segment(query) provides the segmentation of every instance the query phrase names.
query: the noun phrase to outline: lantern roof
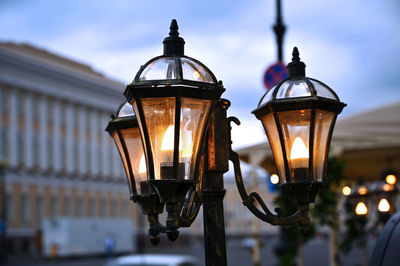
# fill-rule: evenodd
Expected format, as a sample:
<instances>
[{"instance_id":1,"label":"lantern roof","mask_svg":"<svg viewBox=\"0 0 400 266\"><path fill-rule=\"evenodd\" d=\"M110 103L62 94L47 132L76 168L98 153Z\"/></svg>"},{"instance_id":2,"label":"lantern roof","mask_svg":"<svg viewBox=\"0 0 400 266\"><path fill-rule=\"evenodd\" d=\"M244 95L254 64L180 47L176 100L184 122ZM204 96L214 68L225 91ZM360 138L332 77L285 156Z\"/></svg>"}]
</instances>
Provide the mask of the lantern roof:
<instances>
[{"instance_id":1,"label":"lantern roof","mask_svg":"<svg viewBox=\"0 0 400 266\"><path fill-rule=\"evenodd\" d=\"M346 105L347 104L342 103L337 95L330 87L318 80L311 78L305 77L305 69L306 65L300 61L299 53L297 47L294 47L292 61L288 65L288 78L282 81L265 93L259 102L257 109L252 112L258 117L260 117L273 110L278 111L302 109L317 108L332 111L339 114ZM289 101L292 104L288 104Z\"/></svg>"},{"instance_id":2,"label":"lantern roof","mask_svg":"<svg viewBox=\"0 0 400 266\"><path fill-rule=\"evenodd\" d=\"M137 73L132 83L128 85L124 94L130 103L133 98L162 97L178 96L183 97L210 99L218 99L225 89L223 87L222 82L217 80L214 74L201 62L193 58L184 55L184 47L185 41L179 35L177 21L174 19L171 23L169 36L165 38L163 42L164 50L163 55L159 56L153 58L143 65Z\"/></svg>"},{"instance_id":3,"label":"lantern roof","mask_svg":"<svg viewBox=\"0 0 400 266\"><path fill-rule=\"evenodd\" d=\"M125 129L129 128L138 127L138 123L131 104L125 101L124 103L120 105L115 114L111 116L112 118L105 130L112 136L115 130Z\"/></svg>"}]
</instances>

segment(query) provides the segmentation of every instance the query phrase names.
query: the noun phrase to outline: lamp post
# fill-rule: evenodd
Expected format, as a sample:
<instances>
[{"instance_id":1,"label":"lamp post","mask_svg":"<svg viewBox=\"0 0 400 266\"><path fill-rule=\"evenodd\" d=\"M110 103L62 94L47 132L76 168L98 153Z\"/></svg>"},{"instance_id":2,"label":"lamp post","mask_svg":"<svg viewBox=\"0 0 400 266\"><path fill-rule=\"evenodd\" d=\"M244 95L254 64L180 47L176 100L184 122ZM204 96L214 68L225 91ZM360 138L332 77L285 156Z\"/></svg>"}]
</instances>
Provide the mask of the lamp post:
<instances>
[{"instance_id":1,"label":"lamp post","mask_svg":"<svg viewBox=\"0 0 400 266\"><path fill-rule=\"evenodd\" d=\"M380 224L385 224L389 219L396 211L395 201L398 190L396 185L397 177L396 172L389 170L383 172L380 181L375 182L374 192L376 200L377 206L376 204L376 209L378 216L378 220Z\"/></svg>"},{"instance_id":2,"label":"lamp post","mask_svg":"<svg viewBox=\"0 0 400 266\"><path fill-rule=\"evenodd\" d=\"M292 62L288 65L289 77L270 90L261 100L258 107L253 112L262 122L267 133L278 169L281 185L298 205L298 211L289 217L282 217L279 212L275 214L269 211L261 196L254 192L247 194L241 174L239 156L231 149L230 122L240 123L236 117L226 117L230 102L220 98L225 89L222 84L207 67L200 62L184 55L184 41L179 35L176 21L172 20L169 36L163 40L164 50L163 55L153 58L141 67L132 83L128 85L124 94L128 103L132 105L136 117L143 148L137 148L117 124L123 117L114 117L107 129L113 137L119 149L131 190L131 199L139 203L150 220L150 235L155 245L159 239L157 234L166 233L171 241L177 240L179 227L190 227L203 204L204 234L206 265L226 265L225 236L223 208L223 199L225 192L223 184L223 174L228 171L229 160L233 162L236 183L244 205L256 216L262 220L273 225L300 224L305 231L309 223L308 206L314 199L326 173L326 160L331 136L336 118L345 105L329 87L317 80L305 77L305 64L300 61L298 50L294 49ZM143 153L146 163L146 181L135 169ZM161 211L164 203L166 207L167 217L165 226L161 225L156 218ZM141 194L135 190L136 179L140 179ZM130 123L125 130L138 127Z\"/></svg>"}]
</instances>

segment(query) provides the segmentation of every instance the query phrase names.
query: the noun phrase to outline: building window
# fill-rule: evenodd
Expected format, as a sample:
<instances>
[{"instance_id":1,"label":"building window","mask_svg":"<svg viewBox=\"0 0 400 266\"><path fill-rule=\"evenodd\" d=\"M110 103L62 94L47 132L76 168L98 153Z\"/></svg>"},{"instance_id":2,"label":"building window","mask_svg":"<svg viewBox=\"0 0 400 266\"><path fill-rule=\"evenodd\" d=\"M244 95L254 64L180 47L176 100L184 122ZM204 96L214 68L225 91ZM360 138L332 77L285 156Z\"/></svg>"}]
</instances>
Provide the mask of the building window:
<instances>
[{"instance_id":1,"label":"building window","mask_svg":"<svg viewBox=\"0 0 400 266\"><path fill-rule=\"evenodd\" d=\"M40 225L42 217L43 217L43 208L44 210L43 201L43 197L41 195L37 195L36 198L36 222L39 226Z\"/></svg>"},{"instance_id":2,"label":"building window","mask_svg":"<svg viewBox=\"0 0 400 266\"><path fill-rule=\"evenodd\" d=\"M117 217L118 213L117 212L118 208L117 207L118 202L117 204L117 200L112 200L111 203L112 204L111 209L111 216L113 217Z\"/></svg>"},{"instance_id":3,"label":"building window","mask_svg":"<svg viewBox=\"0 0 400 266\"><path fill-rule=\"evenodd\" d=\"M14 207L13 196L9 194L6 197L6 208L7 222L11 225L14 219Z\"/></svg>"},{"instance_id":4,"label":"building window","mask_svg":"<svg viewBox=\"0 0 400 266\"><path fill-rule=\"evenodd\" d=\"M128 207L128 202L123 202L122 205L122 217L127 217L128 215L129 205Z\"/></svg>"},{"instance_id":5,"label":"building window","mask_svg":"<svg viewBox=\"0 0 400 266\"><path fill-rule=\"evenodd\" d=\"M94 217L95 215L95 201L92 197L89 201L89 215L90 217Z\"/></svg>"},{"instance_id":6,"label":"building window","mask_svg":"<svg viewBox=\"0 0 400 266\"><path fill-rule=\"evenodd\" d=\"M82 198L78 198L77 203L77 216L79 217L83 217L83 202Z\"/></svg>"},{"instance_id":7,"label":"building window","mask_svg":"<svg viewBox=\"0 0 400 266\"><path fill-rule=\"evenodd\" d=\"M70 217L71 215L71 200L68 198L66 198L64 202L64 216L66 217Z\"/></svg>"},{"instance_id":8,"label":"building window","mask_svg":"<svg viewBox=\"0 0 400 266\"><path fill-rule=\"evenodd\" d=\"M100 216L102 217L106 217L107 215L107 201L104 199L102 199L101 202L101 212Z\"/></svg>"},{"instance_id":9,"label":"building window","mask_svg":"<svg viewBox=\"0 0 400 266\"><path fill-rule=\"evenodd\" d=\"M29 207L29 203L28 196L24 194L21 197L21 220L23 225L27 225L29 221L29 216L30 218L29 212L30 208Z\"/></svg>"},{"instance_id":10,"label":"building window","mask_svg":"<svg viewBox=\"0 0 400 266\"><path fill-rule=\"evenodd\" d=\"M51 197L50 208L50 217L52 218L56 218L58 209L57 206L58 208L58 202L57 197L53 196Z\"/></svg>"}]
</instances>

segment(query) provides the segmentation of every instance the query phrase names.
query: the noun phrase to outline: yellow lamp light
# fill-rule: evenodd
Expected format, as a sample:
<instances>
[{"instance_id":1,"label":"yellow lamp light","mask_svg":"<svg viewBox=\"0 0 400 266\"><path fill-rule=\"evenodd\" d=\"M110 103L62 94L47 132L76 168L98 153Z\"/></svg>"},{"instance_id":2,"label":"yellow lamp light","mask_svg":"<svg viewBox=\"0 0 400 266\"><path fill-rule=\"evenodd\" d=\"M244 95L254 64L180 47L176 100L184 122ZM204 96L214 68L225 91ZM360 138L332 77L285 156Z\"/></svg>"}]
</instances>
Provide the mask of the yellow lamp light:
<instances>
[{"instance_id":1,"label":"yellow lamp light","mask_svg":"<svg viewBox=\"0 0 400 266\"><path fill-rule=\"evenodd\" d=\"M365 203L361 201L356 205L355 212L358 215L366 215L368 213L368 209Z\"/></svg>"},{"instance_id":2,"label":"yellow lamp light","mask_svg":"<svg viewBox=\"0 0 400 266\"><path fill-rule=\"evenodd\" d=\"M389 212L390 210L390 204L386 198L382 198L382 200L381 198L378 204L378 211L381 212Z\"/></svg>"},{"instance_id":3,"label":"yellow lamp light","mask_svg":"<svg viewBox=\"0 0 400 266\"><path fill-rule=\"evenodd\" d=\"M344 186L342 190L343 195L345 196L349 196L351 193L351 188L348 186Z\"/></svg>"}]
</instances>

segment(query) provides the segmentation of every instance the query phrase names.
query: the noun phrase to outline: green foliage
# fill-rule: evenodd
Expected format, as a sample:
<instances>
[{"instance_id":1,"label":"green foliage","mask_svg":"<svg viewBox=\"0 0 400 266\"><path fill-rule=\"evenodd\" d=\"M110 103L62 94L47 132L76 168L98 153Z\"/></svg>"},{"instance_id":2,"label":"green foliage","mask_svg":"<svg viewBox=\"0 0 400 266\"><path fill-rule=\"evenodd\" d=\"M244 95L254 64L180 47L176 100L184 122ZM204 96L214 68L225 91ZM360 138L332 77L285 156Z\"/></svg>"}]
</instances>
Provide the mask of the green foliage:
<instances>
[{"instance_id":1,"label":"green foliage","mask_svg":"<svg viewBox=\"0 0 400 266\"><path fill-rule=\"evenodd\" d=\"M341 241L340 246L340 250L347 254L352 248L354 244L361 246L363 245L361 236L365 234L363 222L358 219L354 213L354 207L348 199L345 203L345 208L346 218L344 223L345 227L345 233Z\"/></svg>"},{"instance_id":2,"label":"green foliage","mask_svg":"<svg viewBox=\"0 0 400 266\"><path fill-rule=\"evenodd\" d=\"M315 203L312 207L312 214L316 223L320 226L326 225L331 226L338 227L338 218L337 205L340 198L340 184L342 180L345 163L333 157L328 159L328 168L327 175L325 180L326 182L325 186L320 189Z\"/></svg>"}]
</instances>

